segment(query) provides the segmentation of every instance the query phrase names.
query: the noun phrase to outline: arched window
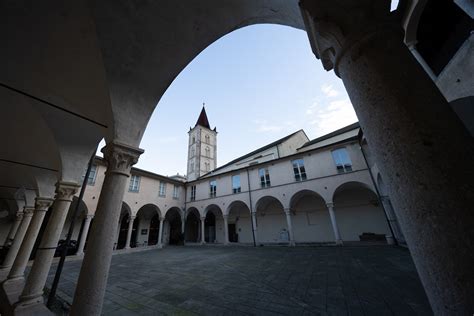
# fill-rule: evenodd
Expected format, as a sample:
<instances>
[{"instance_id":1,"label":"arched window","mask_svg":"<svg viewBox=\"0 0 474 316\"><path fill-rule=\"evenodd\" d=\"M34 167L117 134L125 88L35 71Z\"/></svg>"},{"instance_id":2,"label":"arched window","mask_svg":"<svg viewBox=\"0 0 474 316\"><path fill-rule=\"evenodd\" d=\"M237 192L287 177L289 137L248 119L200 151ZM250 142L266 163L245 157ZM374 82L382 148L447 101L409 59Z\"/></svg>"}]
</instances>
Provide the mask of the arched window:
<instances>
[{"instance_id":1,"label":"arched window","mask_svg":"<svg viewBox=\"0 0 474 316\"><path fill-rule=\"evenodd\" d=\"M192 148L191 151L191 157L194 157L195 155L195 148Z\"/></svg>"},{"instance_id":2,"label":"arched window","mask_svg":"<svg viewBox=\"0 0 474 316\"><path fill-rule=\"evenodd\" d=\"M205 162L205 169L206 171L210 171L210 163L209 162Z\"/></svg>"},{"instance_id":3,"label":"arched window","mask_svg":"<svg viewBox=\"0 0 474 316\"><path fill-rule=\"evenodd\" d=\"M190 167L190 172L194 172L194 162L191 162Z\"/></svg>"},{"instance_id":4,"label":"arched window","mask_svg":"<svg viewBox=\"0 0 474 316\"><path fill-rule=\"evenodd\" d=\"M209 144L210 143L210 139L209 135L205 135L205 142Z\"/></svg>"},{"instance_id":5,"label":"arched window","mask_svg":"<svg viewBox=\"0 0 474 316\"><path fill-rule=\"evenodd\" d=\"M207 147L205 149L205 155L206 157L210 157L210 149L211 148Z\"/></svg>"},{"instance_id":6,"label":"arched window","mask_svg":"<svg viewBox=\"0 0 474 316\"><path fill-rule=\"evenodd\" d=\"M192 144L196 143L195 142L195 136L193 136L192 139Z\"/></svg>"}]
</instances>

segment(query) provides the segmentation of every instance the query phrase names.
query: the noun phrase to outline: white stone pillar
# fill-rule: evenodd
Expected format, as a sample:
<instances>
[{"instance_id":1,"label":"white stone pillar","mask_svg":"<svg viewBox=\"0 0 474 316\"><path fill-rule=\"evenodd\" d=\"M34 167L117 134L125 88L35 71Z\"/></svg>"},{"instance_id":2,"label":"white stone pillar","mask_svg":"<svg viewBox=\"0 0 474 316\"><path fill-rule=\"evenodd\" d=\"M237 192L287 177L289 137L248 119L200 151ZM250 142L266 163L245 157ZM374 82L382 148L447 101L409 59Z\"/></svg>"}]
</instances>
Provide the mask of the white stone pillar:
<instances>
[{"instance_id":1,"label":"white stone pillar","mask_svg":"<svg viewBox=\"0 0 474 316\"><path fill-rule=\"evenodd\" d=\"M12 244L13 241L19 227L22 221L23 217L23 210L24 209L20 210L15 214L15 220L12 225L6 240L4 244L4 246L8 246Z\"/></svg>"},{"instance_id":2,"label":"white stone pillar","mask_svg":"<svg viewBox=\"0 0 474 316\"><path fill-rule=\"evenodd\" d=\"M228 215L223 215L224 227L224 244L227 245L229 244L229 240L228 223Z\"/></svg>"},{"instance_id":3,"label":"white stone pillar","mask_svg":"<svg viewBox=\"0 0 474 316\"><path fill-rule=\"evenodd\" d=\"M259 244L258 235L257 223L256 216L256 212L251 212L252 227L255 241L255 243L258 247Z\"/></svg>"},{"instance_id":4,"label":"white stone pillar","mask_svg":"<svg viewBox=\"0 0 474 316\"><path fill-rule=\"evenodd\" d=\"M85 253L80 273L70 314L71 316L78 315L100 315L102 307L113 250L113 246L116 240L116 224L119 220L124 193L129 184L130 171L133 164L137 163L139 155L144 152L143 150L116 142L111 142L103 149L104 157L108 164L107 170L98 203L94 219L94 225L92 225L87 249Z\"/></svg>"},{"instance_id":5,"label":"white stone pillar","mask_svg":"<svg viewBox=\"0 0 474 316\"><path fill-rule=\"evenodd\" d=\"M401 224L410 252L435 315L471 315L474 310L474 282L465 282L474 279L473 207L474 203L474 167L473 163L474 145L471 135L438 88L403 42L404 33L397 14L389 14L389 1L331 0L301 0L300 5L313 51L322 62L325 69L332 69L342 79L365 136L373 151L373 157L388 188L388 192Z\"/></svg>"},{"instance_id":6,"label":"white stone pillar","mask_svg":"<svg viewBox=\"0 0 474 316\"><path fill-rule=\"evenodd\" d=\"M294 234L293 233L292 220L291 211L289 208L285 208L284 210L286 217L288 233L289 233L289 246L295 246Z\"/></svg>"},{"instance_id":7,"label":"white stone pillar","mask_svg":"<svg viewBox=\"0 0 474 316\"><path fill-rule=\"evenodd\" d=\"M23 218L14 238L13 242L0 268L0 274L3 280L8 274L19 251L24 238L32 218L34 210L34 207L29 206L25 206L23 210Z\"/></svg>"},{"instance_id":8,"label":"white stone pillar","mask_svg":"<svg viewBox=\"0 0 474 316\"><path fill-rule=\"evenodd\" d=\"M131 247L131 239L133 228L134 221L136 217L137 216L130 216L129 219L129 223L128 227L126 240L125 249L130 249Z\"/></svg>"},{"instance_id":9,"label":"white stone pillar","mask_svg":"<svg viewBox=\"0 0 474 316\"><path fill-rule=\"evenodd\" d=\"M205 244L205 218L207 217L203 216L201 218L200 216L201 222L201 244Z\"/></svg>"},{"instance_id":10,"label":"white stone pillar","mask_svg":"<svg viewBox=\"0 0 474 316\"><path fill-rule=\"evenodd\" d=\"M50 198L37 197L35 201L35 208L33 216L26 233L17 256L10 271L7 282L22 279L24 278L24 273L32 251L42 224L46 213L52 204L54 200Z\"/></svg>"},{"instance_id":11,"label":"white stone pillar","mask_svg":"<svg viewBox=\"0 0 474 316\"><path fill-rule=\"evenodd\" d=\"M24 289L16 305L16 309L21 309L31 307L36 304L42 304L43 300L43 289L45 285L53 258L55 252L57 247L61 232L62 232L65 220L74 195L80 186L76 183L63 181L59 181L56 185L56 194L52 212L48 222L39 246L37 250L34 262L26 280Z\"/></svg>"},{"instance_id":12,"label":"white stone pillar","mask_svg":"<svg viewBox=\"0 0 474 316\"><path fill-rule=\"evenodd\" d=\"M334 233L335 241L337 245L342 245L343 243L342 239L340 235L339 229L337 223L335 214L334 209L334 203L330 202L326 204L329 213L333 231Z\"/></svg>"},{"instance_id":13,"label":"white stone pillar","mask_svg":"<svg viewBox=\"0 0 474 316\"><path fill-rule=\"evenodd\" d=\"M160 221L159 225L159 229L158 244L158 248L162 248L163 230L164 217L161 217L160 215L159 221Z\"/></svg>"},{"instance_id":14,"label":"white stone pillar","mask_svg":"<svg viewBox=\"0 0 474 316\"><path fill-rule=\"evenodd\" d=\"M76 255L83 255L84 253L84 249L88 233L93 215L86 215L85 220L84 218L84 223L82 232L78 248Z\"/></svg>"}]
</instances>

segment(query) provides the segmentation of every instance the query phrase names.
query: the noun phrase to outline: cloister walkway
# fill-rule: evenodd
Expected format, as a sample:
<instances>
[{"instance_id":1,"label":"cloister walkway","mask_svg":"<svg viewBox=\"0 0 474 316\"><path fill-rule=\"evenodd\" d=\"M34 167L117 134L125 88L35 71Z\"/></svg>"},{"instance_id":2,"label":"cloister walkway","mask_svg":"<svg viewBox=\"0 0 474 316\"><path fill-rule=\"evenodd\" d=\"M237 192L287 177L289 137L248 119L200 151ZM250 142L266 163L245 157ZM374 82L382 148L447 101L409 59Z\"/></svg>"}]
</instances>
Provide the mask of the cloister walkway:
<instances>
[{"instance_id":1,"label":"cloister walkway","mask_svg":"<svg viewBox=\"0 0 474 316\"><path fill-rule=\"evenodd\" d=\"M298 315L416 315L428 315L432 313L408 250L396 247L386 246L302 247L204 247L174 247L117 255L113 257L103 311L104 315L157 315L166 314L237 315L241 314L266 315L275 314ZM81 260L66 262L58 294L67 301L71 302L80 267ZM52 268L48 282L49 287L55 269Z\"/></svg>"}]
</instances>

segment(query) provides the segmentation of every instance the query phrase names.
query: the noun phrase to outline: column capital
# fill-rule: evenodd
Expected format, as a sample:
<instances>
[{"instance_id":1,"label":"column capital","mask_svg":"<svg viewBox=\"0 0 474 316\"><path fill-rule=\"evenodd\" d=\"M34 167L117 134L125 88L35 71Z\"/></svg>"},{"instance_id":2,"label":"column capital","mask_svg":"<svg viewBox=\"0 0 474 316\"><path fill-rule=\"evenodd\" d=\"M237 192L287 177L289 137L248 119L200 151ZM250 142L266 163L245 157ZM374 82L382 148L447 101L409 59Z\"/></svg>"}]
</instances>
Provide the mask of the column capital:
<instances>
[{"instance_id":1,"label":"column capital","mask_svg":"<svg viewBox=\"0 0 474 316\"><path fill-rule=\"evenodd\" d=\"M58 200L67 201L71 202L74 194L78 191L80 185L74 182L60 181L59 180L56 184L56 191L55 200Z\"/></svg>"},{"instance_id":2,"label":"column capital","mask_svg":"<svg viewBox=\"0 0 474 316\"><path fill-rule=\"evenodd\" d=\"M34 212L35 208L34 206L25 206L23 212L23 216L26 217L32 217Z\"/></svg>"},{"instance_id":3,"label":"column capital","mask_svg":"<svg viewBox=\"0 0 474 316\"><path fill-rule=\"evenodd\" d=\"M35 200L35 207L36 211L48 211L49 207L53 204L54 200L55 199L50 198L38 197Z\"/></svg>"},{"instance_id":4,"label":"column capital","mask_svg":"<svg viewBox=\"0 0 474 316\"><path fill-rule=\"evenodd\" d=\"M228 215L227 214L223 214L223 218L226 219L228 219Z\"/></svg>"},{"instance_id":5,"label":"column capital","mask_svg":"<svg viewBox=\"0 0 474 316\"><path fill-rule=\"evenodd\" d=\"M206 216L201 216L200 218L203 222L206 218Z\"/></svg>"},{"instance_id":6,"label":"column capital","mask_svg":"<svg viewBox=\"0 0 474 316\"><path fill-rule=\"evenodd\" d=\"M285 214L289 215L287 214L291 215L292 209L290 208L284 208L284 209Z\"/></svg>"},{"instance_id":7,"label":"column capital","mask_svg":"<svg viewBox=\"0 0 474 316\"><path fill-rule=\"evenodd\" d=\"M326 203L326 206L329 208L333 208L334 207L334 203L333 202L330 202Z\"/></svg>"},{"instance_id":8,"label":"column capital","mask_svg":"<svg viewBox=\"0 0 474 316\"><path fill-rule=\"evenodd\" d=\"M163 216L159 216L159 221L161 222L165 220L165 217Z\"/></svg>"},{"instance_id":9,"label":"column capital","mask_svg":"<svg viewBox=\"0 0 474 316\"><path fill-rule=\"evenodd\" d=\"M94 215L92 214L87 214L85 217L86 220L92 220L94 217Z\"/></svg>"},{"instance_id":10,"label":"column capital","mask_svg":"<svg viewBox=\"0 0 474 316\"><path fill-rule=\"evenodd\" d=\"M383 197L381 194L380 198L381 202L385 202L390 201L390 200L389 196L384 195Z\"/></svg>"},{"instance_id":11,"label":"column capital","mask_svg":"<svg viewBox=\"0 0 474 316\"><path fill-rule=\"evenodd\" d=\"M24 215L23 210L20 211L19 209L15 215L15 219L18 221L22 220Z\"/></svg>"},{"instance_id":12,"label":"column capital","mask_svg":"<svg viewBox=\"0 0 474 316\"><path fill-rule=\"evenodd\" d=\"M400 25L396 21L397 16L390 13L390 0L384 0L300 0L300 6L313 53L320 59L325 69L328 70L334 69L337 76L339 76L338 64L342 56L356 43L371 36L371 35L386 29L401 29ZM359 56L351 56L356 59Z\"/></svg>"},{"instance_id":13,"label":"column capital","mask_svg":"<svg viewBox=\"0 0 474 316\"><path fill-rule=\"evenodd\" d=\"M132 166L138 162L138 157L145 151L142 149L133 147L116 141L112 141L105 146L101 150L104 155L104 159L107 161L108 165L107 172L117 173L129 176L130 170Z\"/></svg>"},{"instance_id":14,"label":"column capital","mask_svg":"<svg viewBox=\"0 0 474 316\"><path fill-rule=\"evenodd\" d=\"M132 216L131 214L130 219L130 221L134 221L136 217L137 216Z\"/></svg>"}]
</instances>

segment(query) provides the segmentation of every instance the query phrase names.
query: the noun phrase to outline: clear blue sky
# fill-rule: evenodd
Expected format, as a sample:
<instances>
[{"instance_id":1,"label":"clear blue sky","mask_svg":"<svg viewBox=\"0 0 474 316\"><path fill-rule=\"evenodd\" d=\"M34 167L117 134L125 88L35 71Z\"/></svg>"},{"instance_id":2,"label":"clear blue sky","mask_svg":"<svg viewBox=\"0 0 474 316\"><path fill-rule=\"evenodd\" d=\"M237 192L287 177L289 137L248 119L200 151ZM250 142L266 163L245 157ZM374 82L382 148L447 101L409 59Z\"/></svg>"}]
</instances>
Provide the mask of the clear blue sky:
<instances>
[{"instance_id":1,"label":"clear blue sky","mask_svg":"<svg viewBox=\"0 0 474 316\"><path fill-rule=\"evenodd\" d=\"M273 25L259 25L248 27L232 32L214 43L206 49L189 64L174 81L160 101L149 123L140 147L146 152L141 156L137 167L165 175L186 174L188 130L194 125L204 102L212 129L216 125L218 133L218 147L217 152L218 166L302 128L310 139L317 137L357 121L356 117L341 80L332 71L327 73L312 52L305 32L288 27Z\"/></svg>"}]
</instances>

